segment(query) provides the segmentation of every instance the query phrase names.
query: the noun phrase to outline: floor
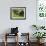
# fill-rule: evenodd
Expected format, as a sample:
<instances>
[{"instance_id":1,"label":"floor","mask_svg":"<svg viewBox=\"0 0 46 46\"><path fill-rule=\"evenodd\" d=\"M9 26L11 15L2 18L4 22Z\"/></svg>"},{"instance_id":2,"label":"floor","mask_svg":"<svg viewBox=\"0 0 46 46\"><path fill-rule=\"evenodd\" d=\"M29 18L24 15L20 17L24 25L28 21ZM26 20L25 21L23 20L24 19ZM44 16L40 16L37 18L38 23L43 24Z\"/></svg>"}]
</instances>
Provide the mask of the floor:
<instances>
[{"instance_id":1,"label":"floor","mask_svg":"<svg viewBox=\"0 0 46 46\"><path fill-rule=\"evenodd\" d=\"M15 46L15 43L8 43L8 45L6 46ZM37 43L32 43L34 42L30 43L31 45L29 46L37 46ZM0 46L4 46L4 45L3 41L2 44L0 41ZM46 46L46 43L43 43L45 44L40 46ZM20 46L24 46L26 45L22 45Z\"/></svg>"}]
</instances>

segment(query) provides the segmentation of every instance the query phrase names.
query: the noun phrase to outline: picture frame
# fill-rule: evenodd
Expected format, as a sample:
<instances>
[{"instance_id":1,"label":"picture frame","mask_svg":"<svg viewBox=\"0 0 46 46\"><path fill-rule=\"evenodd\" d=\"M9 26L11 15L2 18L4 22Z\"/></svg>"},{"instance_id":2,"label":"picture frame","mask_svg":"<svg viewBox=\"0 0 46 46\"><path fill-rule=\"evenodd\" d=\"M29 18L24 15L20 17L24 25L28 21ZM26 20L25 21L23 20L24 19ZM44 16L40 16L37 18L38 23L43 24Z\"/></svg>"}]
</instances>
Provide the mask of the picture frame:
<instances>
[{"instance_id":1,"label":"picture frame","mask_svg":"<svg viewBox=\"0 0 46 46\"><path fill-rule=\"evenodd\" d=\"M10 19L13 20L22 20L26 19L26 7L11 7L10 10Z\"/></svg>"},{"instance_id":2,"label":"picture frame","mask_svg":"<svg viewBox=\"0 0 46 46\"><path fill-rule=\"evenodd\" d=\"M45 23L46 21L46 3L45 5L46 0L37 0L36 3L36 12L37 10L36 15L36 24L38 25L42 25L40 26L44 25L42 26L46 25Z\"/></svg>"},{"instance_id":3,"label":"picture frame","mask_svg":"<svg viewBox=\"0 0 46 46\"><path fill-rule=\"evenodd\" d=\"M37 16L42 19L42 18L46 18L46 3L45 5L46 1L42 0L44 1L40 0L37 0L36 8L37 6L36 10L37 8Z\"/></svg>"}]
</instances>

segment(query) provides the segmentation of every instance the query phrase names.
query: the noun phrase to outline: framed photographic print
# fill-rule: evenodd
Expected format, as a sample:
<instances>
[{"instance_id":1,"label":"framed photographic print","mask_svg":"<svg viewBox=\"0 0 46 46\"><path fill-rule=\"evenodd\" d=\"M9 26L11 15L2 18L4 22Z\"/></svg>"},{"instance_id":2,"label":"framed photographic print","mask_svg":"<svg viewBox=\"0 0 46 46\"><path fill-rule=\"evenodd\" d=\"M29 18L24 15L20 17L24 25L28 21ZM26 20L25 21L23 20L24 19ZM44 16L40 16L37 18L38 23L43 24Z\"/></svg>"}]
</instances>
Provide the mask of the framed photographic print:
<instances>
[{"instance_id":1,"label":"framed photographic print","mask_svg":"<svg viewBox=\"0 0 46 46\"><path fill-rule=\"evenodd\" d=\"M46 25L46 0L37 0L36 9L37 7L37 11L36 14L37 12L36 19L36 24L38 25L42 25L42 26Z\"/></svg>"},{"instance_id":2,"label":"framed photographic print","mask_svg":"<svg viewBox=\"0 0 46 46\"><path fill-rule=\"evenodd\" d=\"M37 14L39 17L40 18L46 18L46 0L37 0Z\"/></svg>"},{"instance_id":3,"label":"framed photographic print","mask_svg":"<svg viewBox=\"0 0 46 46\"><path fill-rule=\"evenodd\" d=\"M10 10L10 19L13 20L19 20L26 19L26 7L11 7Z\"/></svg>"}]
</instances>

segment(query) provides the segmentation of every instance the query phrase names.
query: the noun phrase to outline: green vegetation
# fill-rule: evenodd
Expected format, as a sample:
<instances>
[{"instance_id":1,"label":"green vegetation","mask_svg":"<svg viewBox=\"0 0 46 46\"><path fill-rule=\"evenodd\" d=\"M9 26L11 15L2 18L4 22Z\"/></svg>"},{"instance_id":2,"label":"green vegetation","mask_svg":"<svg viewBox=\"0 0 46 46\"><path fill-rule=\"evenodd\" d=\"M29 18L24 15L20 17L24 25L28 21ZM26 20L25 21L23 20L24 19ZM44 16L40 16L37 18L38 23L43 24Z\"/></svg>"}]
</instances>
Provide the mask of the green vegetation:
<instances>
[{"instance_id":1,"label":"green vegetation","mask_svg":"<svg viewBox=\"0 0 46 46\"><path fill-rule=\"evenodd\" d=\"M24 17L24 11L22 9L21 11L16 9L14 10L13 11L13 16L16 17Z\"/></svg>"},{"instance_id":2,"label":"green vegetation","mask_svg":"<svg viewBox=\"0 0 46 46\"><path fill-rule=\"evenodd\" d=\"M44 32L36 32L33 34L37 39L42 39L45 35L46 37L46 33Z\"/></svg>"},{"instance_id":3,"label":"green vegetation","mask_svg":"<svg viewBox=\"0 0 46 46\"><path fill-rule=\"evenodd\" d=\"M45 29L45 26L39 26L39 27L36 25L31 25L37 29L35 30L44 29Z\"/></svg>"}]
</instances>

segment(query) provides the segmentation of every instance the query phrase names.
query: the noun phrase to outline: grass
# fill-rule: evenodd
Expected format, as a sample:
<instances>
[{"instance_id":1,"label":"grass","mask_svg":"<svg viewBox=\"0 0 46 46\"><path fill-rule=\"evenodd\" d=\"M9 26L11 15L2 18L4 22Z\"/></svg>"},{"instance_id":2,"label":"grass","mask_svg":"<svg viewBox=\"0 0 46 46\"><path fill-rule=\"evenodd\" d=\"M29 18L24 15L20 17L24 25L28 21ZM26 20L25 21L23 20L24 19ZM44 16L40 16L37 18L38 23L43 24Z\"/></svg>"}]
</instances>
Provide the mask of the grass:
<instances>
[{"instance_id":1,"label":"grass","mask_svg":"<svg viewBox=\"0 0 46 46\"><path fill-rule=\"evenodd\" d=\"M24 17L19 15L18 15L14 14L13 17Z\"/></svg>"}]
</instances>

